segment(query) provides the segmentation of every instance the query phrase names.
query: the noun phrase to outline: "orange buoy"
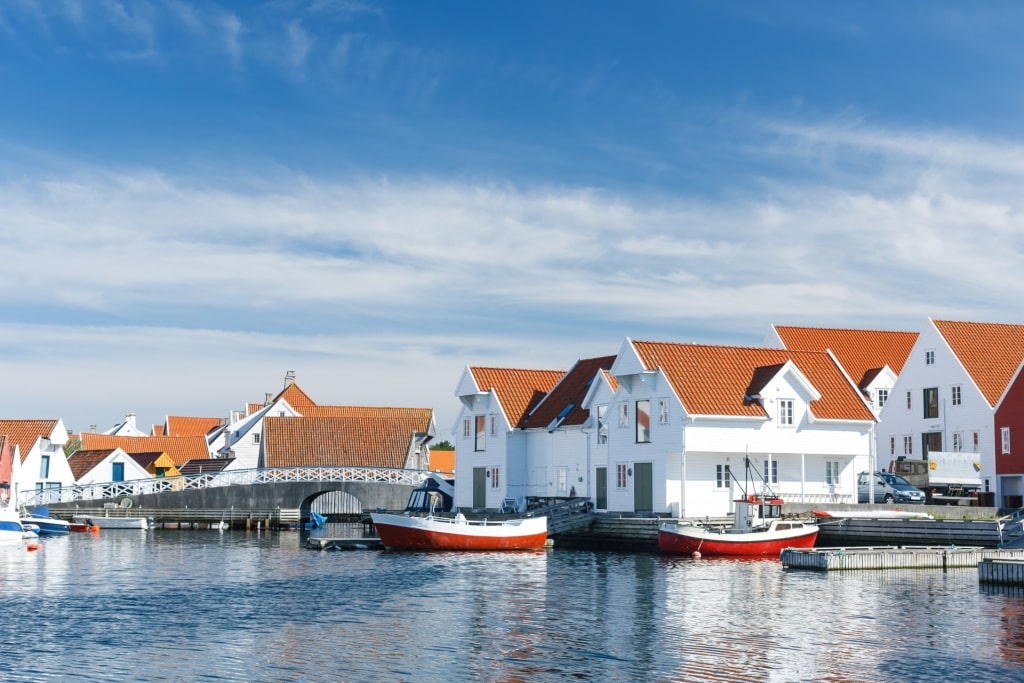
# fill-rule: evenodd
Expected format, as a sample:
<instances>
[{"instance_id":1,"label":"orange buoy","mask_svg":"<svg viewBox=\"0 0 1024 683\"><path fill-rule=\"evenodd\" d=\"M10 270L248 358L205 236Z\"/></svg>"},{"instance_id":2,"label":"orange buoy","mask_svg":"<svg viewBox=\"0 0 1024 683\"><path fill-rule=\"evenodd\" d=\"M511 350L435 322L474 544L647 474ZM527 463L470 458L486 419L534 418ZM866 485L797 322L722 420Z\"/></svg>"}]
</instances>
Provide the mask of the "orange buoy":
<instances>
[{"instance_id":1,"label":"orange buoy","mask_svg":"<svg viewBox=\"0 0 1024 683\"><path fill-rule=\"evenodd\" d=\"M37 543L28 543L26 547L27 550L31 552L36 550L41 549L41 545Z\"/></svg>"},{"instance_id":2,"label":"orange buoy","mask_svg":"<svg viewBox=\"0 0 1024 683\"><path fill-rule=\"evenodd\" d=\"M94 534L98 534L101 528L97 525L93 525L90 530Z\"/></svg>"},{"instance_id":3,"label":"orange buoy","mask_svg":"<svg viewBox=\"0 0 1024 683\"><path fill-rule=\"evenodd\" d=\"M699 551L694 551L692 554L693 559L701 559L702 555Z\"/></svg>"}]
</instances>

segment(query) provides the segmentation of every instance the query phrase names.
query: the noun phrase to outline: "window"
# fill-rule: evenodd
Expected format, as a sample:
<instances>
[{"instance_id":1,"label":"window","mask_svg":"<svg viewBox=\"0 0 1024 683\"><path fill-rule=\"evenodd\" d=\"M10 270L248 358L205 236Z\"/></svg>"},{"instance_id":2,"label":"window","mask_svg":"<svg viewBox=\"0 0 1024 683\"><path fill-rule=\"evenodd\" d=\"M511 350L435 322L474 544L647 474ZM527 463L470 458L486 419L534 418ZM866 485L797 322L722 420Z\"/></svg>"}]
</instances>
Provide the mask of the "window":
<instances>
[{"instance_id":1,"label":"window","mask_svg":"<svg viewBox=\"0 0 1024 683\"><path fill-rule=\"evenodd\" d=\"M839 461L826 461L825 476L825 483L828 485L838 485L840 476Z\"/></svg>"},{"instance_id":2,"label":"window","mask_svg":"<svg viewBox=\"0 0 1024 683\"><path fill-rule=\"evenodd\" d=\"M779 401L779 424L783 426L793 426L794 402L792 399L784 399Z\"/></svg>"},{"instance_id":3,"label":"window","mask_svg":"<svg viewBox=\"0 0 1024 683\"><path fill-rule=\"evenodd\" d=\"M935 361L935 354L934 350L927 350L925 353L925 359L926 365L934 365Z\"/></svg>"},{"instance_id":4,"label":"window","mask_svg":"<svg viewBox=\"0 0 1024 683\"><path fill-rule=\"evenodd\" d=\"M889 389L885 388L880 388L877 392L877 404L879 408L883 408L889 397Z\"/></svg>"},{"instance_id":5,"label":"window","mask_svg":"<svg viewBox=\"0 0 1024 683\"><path fill-rule=\"evenodd\" d=\"M727 464L718 464L716 467L716 488L728 488L730 484L730 466Z\"/></svg>"},{"instance_id":6,"label":"window","mask_svg":"<svg viewBox=\"0 0 1024 683\"><path fill-rule=\"evenodd\" d=\"M492 414L490 417L490 432L491 436L496 436L497 434L496 420L496 416Z\"/></svg>"},{"instance_id":7,"label":"window","mask_svg":"<svg viewBox=\"0 0 1024 683\"><path fill-rule=\"evenodd\" d=\"M963 432L953 432L952 436L953 438L953 452L961 452L963 449Z\"/></svg>"},{"instance_id":8,"label":"window","mask_svg":"<svg viewBox=\"0 0 1024 683\"><path fill-rule=\"evenodd\" d=\"M980 432L974 431L972 435L973 445L973 452L979 452L980 446Z\"/></svg>"},{"instance_id":9,"label":"window","mask_svg":"<svg viewBox=\"0 0 1024 683\"><path fill-rule=\"evenodd\" d=\"M924 418L938 418L938 388L924 388L923 393L924 408L923 415Z\"/></svg>"},{"instance_id":10,"label":"window","mask_svg":"<svg viewBox=\"0 0 1024 683\"><path fill-rule=\"evenodd\" d=\"M658 406L659 404L659 424L665 425L669 423L669 410L668 401L665 399L659 399Z\"/></svg>"},{"instance_id":11,"label":"window","mask_svg":"<svg viewBox=\"0 0 1024 683\"><path fill-rule=\"evenodd\" d=\"M912 409L912 395L911 391L907 391L906 394L906 406L908 410Z\"/></svg>"},{"instance_id":12,"label":"window","mask_svg":"<svg viewBox=\"0 0 1024 683\"><path fill-rule=\"evenodd\" d=\"M616 463L616 487L621 490L627 488L627 467L626 463Z\"/></svg>"},{"instance_id":13,"label":"window","mask_svg":"<svg viewBox=\"0 0 1024 683\"><path fill-rule=\"evenodd\" d=\"M556 471L556 490L561 493L565 492L567 488L567 466L559 466Z\"/></svg>"},{"instance_id":14,"label":"window","mask_svg":"<svg viewBox=\"0 0 1024 683\"><path fill-rule=\"evenodd\" d=\"M50 460L50 455L42 455L40 461L40 473L39 475L40 479L45 479L49 478Z\"/></svg>"},{"instance_id":15,"label":"window","mask_svg":"<svg viewBox=\"0 0 1024 683\"><path fill-rule=\"evenodd\" d=\"M492 470L491 488L496 489L500 487L500 470L498 466L493 466L491 472Z\"/></svg>"},{"instance_id":16,"label":"window","mask_svg":"<svg viewBox=\"0 0 1024 683\"><path fill-rule=\"evenodd\" d=\"M468 417L463 419L463 438L469 438L471 434L470 420Z\"/></svg>"},{"instance_id":17,"label":"window","mask_svg":"<svg viewBox=\"0 0 1024 683\"><path fill-rule=\"evenodd\" d=\"M650 443L650 400L641 400L636 402L636 443Z\"/></svg>"},{"instance_id":18,"label":"window","mask_svg":"<svg viewBox=\"0 0 1024 683\"><path fill-rule=\"evenodd\" d=\"M606 444L608 437L608 431L606 419L607 405L599 405L597 408L597 423L598 427L597 432L597 438L598 444Z\"/></svg>"},{"instance_id":19,"label":"window","mask_svg":"<svg viewBox=\"0 0 1024 683\"><path fill-rule=\"evenodd\" d=\"M763 474L765 482L776 484L778 483L778 460L763 460Z\"/></svg>"},{"instance_id":20,"label":"window","mask_svg":"<svg viewBox=\"0 0 1024 683\"><path fill-rule=\"evenodd\" d=\"M895 455L895 436L890 436L890 455L893 456Z\"/></svg>"},{"instance_id":21,"label":"window","mask_svg":"<svg viewBox=\"0 0 1024 683\"><path fill-rule=\"evenodd\" d=\"M620 428L627 427L629 422L628 405L624 402L620 404L619 417L618 423Z\"/></svg>"},{"instance_id":22,"label":"window","mask_svg":"<svg viewBox=\"0 0 1024 683\"><path fill-rule=\"evenodd\" d=\"M481 451L485 450L485 431L486 425L485 416L479 415L475 417L475 434L474 451Z\"/></svg>"},{"instance_id":23,"label":"window","mask_svg":"<svg viewBox=\"0 0 1024 683\"><path fill-rule=\"evenodd\" d=\"M1010 454L1010 427L1002 427L1000 431L1001 431L1001 454Z\"/></svg>"},{"instance_id":24,"label":"window","mask_svg":"<svg viewBox=\"0 0 1024 683\"><path fill-rule=\"evenodd\" d=\"M124 462L113 462L112 465L112 477L111 481L116 482L124 482Z\"/></svg>"},{"instance_id":25,"label":"window","mask_svg":"<svg viewBox=\"0 0 1024 683\"><path fill-rule=\"evenodd\" d=\"M260 443L261 434L257 432L254 432L252 436L252 443L255 445L259 445Z\"/></svg>"},{"instance_id":26,"label":"window","mask_svg":"<svg viewBox=\"0 0 1024 683\"><path fill-rule=\"evenodd\" d=\"M955 406L961 405L962 401L962 394L960 385L953 385L951 388L951 404Z\"/></svg>"},{"instance_id":27,"label":"window","mask_svg":"<svg viewBox=\"0 0 1024 683\"><path fill-rule=\"evenodd\" d=\"M904 455L913 455L913 450L912 446L913 440L910 435L906 435L903 437L904 447Z\"/></svg>"}]
</instances>

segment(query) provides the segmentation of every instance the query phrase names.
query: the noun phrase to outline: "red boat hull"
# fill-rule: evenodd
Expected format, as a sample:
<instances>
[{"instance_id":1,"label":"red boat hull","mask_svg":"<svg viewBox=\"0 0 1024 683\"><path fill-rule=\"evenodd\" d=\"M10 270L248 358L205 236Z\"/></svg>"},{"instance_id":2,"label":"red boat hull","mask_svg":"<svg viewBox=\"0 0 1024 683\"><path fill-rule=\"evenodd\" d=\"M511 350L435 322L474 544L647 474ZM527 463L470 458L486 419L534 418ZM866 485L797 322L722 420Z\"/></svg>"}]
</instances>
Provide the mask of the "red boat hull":
<instances>
[{"instance_id":1,"label":"red boat hull","mask_svg":"<svg viewBox=\"0 0 1024 683\"><path fill-rule=\"evenodd\" d=\"M818 527L808 524L802 534L781 538L772 537L763 532L754 532L733 534L708 532L697 527L704 534L700 535L688 535L660 529L658 538L659 550L666 554L682 554L691 555L696 552L708 556L752 557L761 556L779 556L782 550L789 547L800 548L813 548L818 532Z\"/></svg>"},{"instance_id":2,"label":"red boat hull","mask_svg":"<svg viewBox=\"0 0 1024 683\"><path fill-rule=\"evenodd\" d=\"M408 550L465 550L482 551L505 550L530 550L543 548L547 539L546 518L523 520L523 526L507 525L480 526L469 524L431 523L420 520L411 520L385 514L373 514L374 527L382 543L386 548Z\"/></svg>"}]
</instances>

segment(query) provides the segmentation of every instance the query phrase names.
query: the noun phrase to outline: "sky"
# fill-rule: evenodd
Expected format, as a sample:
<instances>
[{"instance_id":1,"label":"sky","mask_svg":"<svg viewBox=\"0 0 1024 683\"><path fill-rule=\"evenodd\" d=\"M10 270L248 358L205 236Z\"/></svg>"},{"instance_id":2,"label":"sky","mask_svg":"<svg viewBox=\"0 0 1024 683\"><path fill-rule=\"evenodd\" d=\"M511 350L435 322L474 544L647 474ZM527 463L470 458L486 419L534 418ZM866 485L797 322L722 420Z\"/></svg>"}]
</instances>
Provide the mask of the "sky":
<instances>
[{"instance_id":1,"label":"sky","mask_svg":"<svg viewBox=\"0 0 1024 683\"><path fill-rule=\"evenodd\" d=\"M459 407L454 390L466 366L568 370L580 358L615 354L626 339L760 346L772 324L917 331L929 318L1024 323L1024 191L1024 6L1017 2L644 0L380 1L0 0L0 417L61 419L70 430L108 429L133 412L144 429L172 415L224 417L283 388L286 371L319 404L433 407L441 439L450 439Z\"/></svg>"}]
</instances>

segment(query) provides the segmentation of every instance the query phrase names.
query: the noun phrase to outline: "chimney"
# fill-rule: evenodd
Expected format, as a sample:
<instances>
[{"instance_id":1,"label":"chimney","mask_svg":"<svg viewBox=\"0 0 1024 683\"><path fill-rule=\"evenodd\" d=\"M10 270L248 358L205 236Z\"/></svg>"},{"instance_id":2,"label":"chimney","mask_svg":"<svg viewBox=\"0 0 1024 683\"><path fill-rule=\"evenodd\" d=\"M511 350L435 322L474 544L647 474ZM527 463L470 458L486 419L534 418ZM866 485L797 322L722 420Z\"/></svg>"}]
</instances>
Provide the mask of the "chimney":
<instances>
[{"instance_id":1,"label":"chimney","mask_svg":"<svg viewBox=\"0 0 1024 683\"><path fill-rule=\"evenodd\" d=\"M295 383L295 373L292 369L288 371L286 371L284 383L284 388L286 389L290 386Z\"/></svg>"},{"instance_id":2,"label":"chimney","mask_svg":"<svg viewBox=\"0 0 1024 683\"><path fill-rule=\"evenodd\" d=\"M273 399L273 393L269 392L265 392L265 401L264 405L269 405L272 403Z\"/></svg>"},{"instance_id":3,"label":"chimney","mask_svg":"<svg viewBox=\"0 0 1024 683\"><path fill-rule=\"evenodd\" d=\"M126 424L132 429L136 429L136 414L132 413L128 413L125 417Z\"/></svg>"},{"instance_id":4,"label":"chimney","mask_svg":"<svg viewBox=\"0 0 1024 683\"><path fill-rule=\"evenodd\" d=\"M92 433L96 433L97 427L97 425L93 424L91 424L90 427L90 432Z\"/></svg>"}]
</instances>

